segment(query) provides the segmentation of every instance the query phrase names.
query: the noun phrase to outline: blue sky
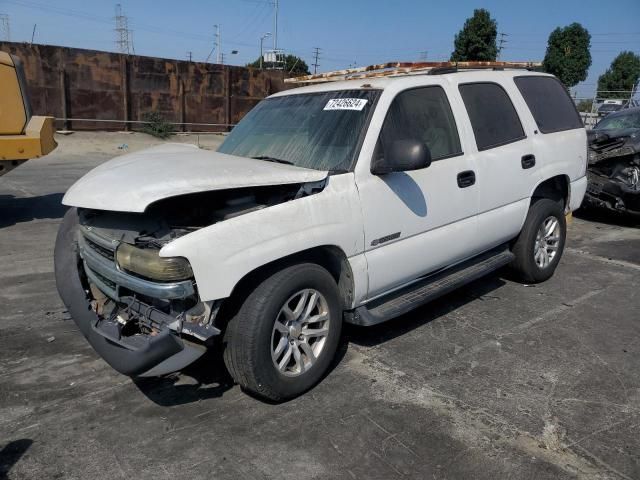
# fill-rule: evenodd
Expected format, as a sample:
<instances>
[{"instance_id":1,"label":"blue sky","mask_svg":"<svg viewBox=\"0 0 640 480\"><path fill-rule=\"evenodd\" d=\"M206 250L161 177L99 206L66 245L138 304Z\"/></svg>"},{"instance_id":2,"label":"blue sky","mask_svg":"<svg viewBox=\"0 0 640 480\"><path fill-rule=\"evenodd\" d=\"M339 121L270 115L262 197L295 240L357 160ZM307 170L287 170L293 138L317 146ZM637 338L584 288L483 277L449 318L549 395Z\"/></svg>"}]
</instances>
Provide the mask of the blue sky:
<instances>
[{"instance_id":1,"label":"blue sky","mask_svg":"<svg viewBox=\"0 0 640 480\"><path fill-rule=\"evenodd\" d=\"M621 50L630 50L640 54L640 0L616 0L614 9L610 2L587 0L488 1L444 0L435 1L417 0L280 0L279 33L278 46L302 57L311 65L314 46L321 48L320 71L345 68L351 64L363 65L394 60L418 60L425 50L429 60L447 60L453 48L453 37L476 8L487 8L498 23L498 30L508 35L502 60L539 60L543 58L549 33L556 27L580 21L592 34L592 50L593 62L588 79L577 87L578 96L592 95L598 77ZM124 12L129 18L136 54L184 59L191 50L194 60L204 60L212 49L214 24L221 24L222 44L228 63L243 64L259 57L259 37L266 32L273 32L273 8L270 0L120 0ZM29 41L36 23L35 42L103 50L115 50L114 13L116 1L60 0L0 0L0 13L9 14L12 41ZM238 55L230 55L231 50L238 50Z\"/></svg>"}]
</instances>

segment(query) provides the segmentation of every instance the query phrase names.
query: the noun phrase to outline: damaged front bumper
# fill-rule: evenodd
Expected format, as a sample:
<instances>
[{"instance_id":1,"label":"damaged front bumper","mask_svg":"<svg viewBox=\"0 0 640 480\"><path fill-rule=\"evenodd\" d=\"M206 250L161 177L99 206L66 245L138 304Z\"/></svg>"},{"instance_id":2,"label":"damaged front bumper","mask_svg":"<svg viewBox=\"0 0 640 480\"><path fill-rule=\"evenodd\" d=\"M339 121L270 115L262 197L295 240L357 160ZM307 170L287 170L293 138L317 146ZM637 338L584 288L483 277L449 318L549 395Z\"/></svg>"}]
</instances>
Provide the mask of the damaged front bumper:
<instances>
[{"instance_id":1,"label":"damaged front bumper","mask_svg":"<svg viewBox=\"0 0 640 480\"><path fill-rule=\"evenodd\" d=\"M591 171L588 171L588 185L584 201L585 205L638 215L640 215L640 188L634 187L620 181L615 180Z\"/></svg>"},{"instance_id":2,"label":"damaged front bumper","mask_svg":"<svg viewBox=\"0 0 640 480\"><path fill-rule=\"evenodd\" d=\"M179 301L196 295L193 281L158 283L136 277L118 269L113 257L117 244L92 233L84 227L79 225L77 209L71 209L65 216L57 238L55 250L55 269L58 291L72 318L94 349L108 364L121 373L132 376L150 376L166 374L184 368L202 355L213 338L221 332L212 325L187 321L184 312L177 314L162 307L172 301ZM115 306L107 315L101 311L100 297ZM210 309L207 313L208 321L212 317Z\"/></svg>"},{"instance_id":3,"label":"damaged front bumper","mask_svg":"<svg viewBox=\"0 0 640 480\"><path fill-rule=\"evenodd\" d=\"M640 215L640 130L631 128L624 129L592 130L589 134L588 188L585 197L585 205L612 210L618 212Z\"/></svg>"}]
</instances>

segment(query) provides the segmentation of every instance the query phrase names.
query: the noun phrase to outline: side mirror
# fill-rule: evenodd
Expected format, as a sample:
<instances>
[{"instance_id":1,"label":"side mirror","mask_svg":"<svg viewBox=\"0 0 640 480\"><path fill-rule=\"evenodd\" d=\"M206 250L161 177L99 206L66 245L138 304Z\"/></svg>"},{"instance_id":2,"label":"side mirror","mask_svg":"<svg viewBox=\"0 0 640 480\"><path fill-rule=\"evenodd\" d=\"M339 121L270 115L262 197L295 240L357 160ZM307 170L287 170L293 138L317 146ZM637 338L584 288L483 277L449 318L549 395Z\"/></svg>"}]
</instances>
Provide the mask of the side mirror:
<instances>
[{"instance_id":1,"label":"side mirror","mask_svg":"<svg viewBox=\"0 0 640 480\"><path fill-rule=\"evenodd\" d=\"M370 171L375 175L381 175L389 173L416 170L426 168L431 165L431 156L428 146L422 142L414 140L396 140L385 150L384 155L374 160Z\"/></svg>"}]
</instances>

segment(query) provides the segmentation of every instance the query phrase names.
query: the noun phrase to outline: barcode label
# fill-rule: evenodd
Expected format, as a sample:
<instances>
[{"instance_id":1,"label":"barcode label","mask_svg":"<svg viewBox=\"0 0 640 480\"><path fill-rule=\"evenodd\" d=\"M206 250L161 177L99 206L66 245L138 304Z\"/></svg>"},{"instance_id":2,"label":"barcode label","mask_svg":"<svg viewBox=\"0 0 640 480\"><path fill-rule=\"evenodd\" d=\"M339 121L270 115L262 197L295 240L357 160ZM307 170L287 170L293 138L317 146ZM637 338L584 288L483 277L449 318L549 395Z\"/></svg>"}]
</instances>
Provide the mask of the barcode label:
<instances>
[{"instance_id":1,"label":"barcode label","mask_svg":"<svg viewBox=\"0 0 640 480\"><path fill-rule=\"evenodd\" d=\"M329 100L323 110L327 111L334 110L350 110L361 111L367 103L368 99L352 98L340 98L338 99L333 99Z\"/></svg>"}]
</instances>

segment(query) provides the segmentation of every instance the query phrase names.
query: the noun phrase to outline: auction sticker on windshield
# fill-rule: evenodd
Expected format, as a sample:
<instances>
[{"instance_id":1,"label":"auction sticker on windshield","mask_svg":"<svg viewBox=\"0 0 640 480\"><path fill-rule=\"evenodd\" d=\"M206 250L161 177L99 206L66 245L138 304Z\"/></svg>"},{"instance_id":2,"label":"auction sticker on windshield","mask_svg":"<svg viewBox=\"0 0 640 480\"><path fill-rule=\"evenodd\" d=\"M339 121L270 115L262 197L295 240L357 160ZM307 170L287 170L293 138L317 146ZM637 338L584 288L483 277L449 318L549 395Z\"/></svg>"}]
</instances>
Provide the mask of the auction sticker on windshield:
<instances>
[{"instance_id":1,"label":"auction sticker on windshield","mask_svg":"<svg viewBox=\"0 0 640 480\"><path fill-rule=\"evenodd\" d=\"M323 110L352 110L361 111L367 103L368 99L354 98L339 98L329 100Z\"/></svg>"}]
</instances>

